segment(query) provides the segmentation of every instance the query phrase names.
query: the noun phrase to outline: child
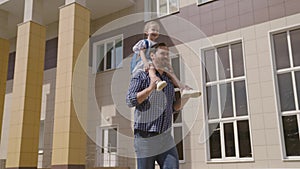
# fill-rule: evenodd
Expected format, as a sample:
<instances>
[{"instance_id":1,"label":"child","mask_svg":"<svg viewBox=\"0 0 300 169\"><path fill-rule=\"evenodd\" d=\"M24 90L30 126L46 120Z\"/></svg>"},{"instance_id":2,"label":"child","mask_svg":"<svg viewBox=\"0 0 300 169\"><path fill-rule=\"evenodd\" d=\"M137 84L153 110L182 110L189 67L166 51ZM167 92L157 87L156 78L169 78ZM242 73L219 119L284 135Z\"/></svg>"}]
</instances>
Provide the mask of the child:
<instances>
[{"instance_id":1,"label":"child","mask_svg":"<svg viewBox=\"0 0 300 169\"><path fill-rule=\"evenodd\" d=\"M160 91L161 90L167 85L167 83L156 76L156 71L152 63L150 56L146 52L147 48L149 48L155 44L156 44L155 40L158 38L159 34L159 25L155 22L150 22L145 25L144 29L144 33L147 35L147 39L138 41L133 47L133 52L137 54L141 57L141 61L139 61L135 67L132 72L133 76L139 71L148 71L150 79L156 81L156 90Z\"/></svg>"},{"instance_id":2,"label":"child","mask_svg":"<svg viewBox=\"0 0 300 169\"><path fill-rule=\"evenodd\" d=\"M133 76L136 72L143 70L148 71L150 79L156 81L156 89L159 91L163 89L167 84L166 82L161 80L160 78L156 76L156 70L152 63L149 53L146 53L146 49L156 44L155 40L158 38L159 34L159 30L160 28L158 23L154 21L151 21L146 24L144 28L144 32L147 36L147 40L141 40L134 45L133 48L133 52L137 54L141 57L141 61L137 63L136 67L135 67L132 72ZM180 88L181 94L183 98L186 97L198 97L202 94L201 93L200 91L196 91L191 88L188 86L181 83L178 79L174 73L172 66L170 64L163 69L167 71L165 71L169 77L172 81L173 85L179 88Z\"/></svg>"}]
</instances>

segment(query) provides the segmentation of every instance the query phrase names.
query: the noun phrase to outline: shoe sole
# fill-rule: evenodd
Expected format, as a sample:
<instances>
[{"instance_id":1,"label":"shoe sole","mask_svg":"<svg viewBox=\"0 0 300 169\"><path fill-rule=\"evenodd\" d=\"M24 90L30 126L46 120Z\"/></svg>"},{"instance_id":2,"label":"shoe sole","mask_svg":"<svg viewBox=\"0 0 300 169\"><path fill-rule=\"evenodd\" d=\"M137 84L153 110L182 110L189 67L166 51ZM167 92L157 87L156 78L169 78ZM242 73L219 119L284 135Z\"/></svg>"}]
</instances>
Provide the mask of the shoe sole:
<instances>
[{"instance_id":1,"label":"shoe sole","mask_svg":"<svg viewBox=\"0 0 300 169\"><path fill-rule=\"evenodd\" d=\"M167 86L167 85L166 81L165 83L158 83L157 86L156 90L159 91L160 91Z\"/></svg>"},{"instance_id":2,"label":"shoe sole","mask_svg":"<svg viewBox=\"0 0 300 169\"><path fill-rule=\"evenodd\" d=\"M191 98L195 98L200 97L202 93L201 92L198 92L194 93L184 94L180 97L185 98L190 97Z\"/></svg>"}]
</instances>

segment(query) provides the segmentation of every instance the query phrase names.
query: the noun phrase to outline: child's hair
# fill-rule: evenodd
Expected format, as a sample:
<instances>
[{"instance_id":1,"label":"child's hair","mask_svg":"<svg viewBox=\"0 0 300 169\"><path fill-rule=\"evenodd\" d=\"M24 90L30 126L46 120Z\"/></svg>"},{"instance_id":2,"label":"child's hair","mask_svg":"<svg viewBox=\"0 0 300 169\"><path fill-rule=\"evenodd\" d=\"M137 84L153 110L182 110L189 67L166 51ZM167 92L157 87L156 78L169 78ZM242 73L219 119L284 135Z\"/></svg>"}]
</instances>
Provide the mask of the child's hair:
<instances>
[{"instance_id":1,"label":"child's hair","mask_svg":"<svg viewBox=\"0 0 300 169\"><path fill-rule=\"evenodd\" d=\"M152 26L157 26L159 30L160 26L159 25L156 21L151 21L147 23L146 23L144 27L144 32L147 32L151 25Z\"/></svg>"}]
</instances>

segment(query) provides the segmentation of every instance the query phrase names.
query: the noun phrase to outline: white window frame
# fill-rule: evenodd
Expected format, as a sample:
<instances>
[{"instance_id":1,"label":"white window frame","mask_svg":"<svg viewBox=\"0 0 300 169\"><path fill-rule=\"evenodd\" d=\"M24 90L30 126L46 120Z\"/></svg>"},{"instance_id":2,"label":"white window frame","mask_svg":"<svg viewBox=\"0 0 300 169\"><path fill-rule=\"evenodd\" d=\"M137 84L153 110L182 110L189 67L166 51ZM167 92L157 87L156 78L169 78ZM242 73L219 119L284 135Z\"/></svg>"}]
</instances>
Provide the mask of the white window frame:
<instances>
[{"instance_id":1,"label":"white window frame","mask_svg":"<svg viewBox=\"0 0 300 169\"><path fill-rule=\"evenodd\" d=\"M174 128L177 127L181 127L182 136L183 150L183 160L179 160L179 163L182 164L186 162L185 147L184 134L184 130L183 126L184 127L183 123L184 119L183 120L183 115L181 115L181 123L175 123L173 122L174 114L172 116L172 135L174 138ZM180 54L172 54L170 57L172 62L172 59L174 59L178 58L179 60L179 69L180 77L182 77L183 76L180 70L182 70L182 59ZM182 109L179 113L183 114L183 110Z\"/></svg>"},{"instance_id":2,"label":"white window frame","mask_svg":"<svg viewBox=\"0 0 300 169\"><path fill-rule=\"evenodd\" d=\"M180 0L176 0L177 2L177 6L178 10L171 12L170 9L170 0L166 0L167 2L167 12L166 14L162 14L158 11L160 11L159 1L162 1L160 0L144 0L145 8L146 15L145 16L145 21L147 21L158 18L164 17L170 15L174 13L179 12L180 8ZM148 13L154 13L154 12L151 8L152 4L154 7L153 3L156 3L155 8L156 8L155 10L156 16L152 16L152 14L150 14L150 17Z\"/></svg>"},{"instance_id":3,"label":"white window frame","mask_svg":"<svg viewBox=\"0 0 300 169\"><path fill-rule=\"evenodd\" d=\"M214 53L215 61L217 58L217 48L229 46L229 53L230 75L232 77L219 80L219 71L218 64L216 64L216 80L211 82L206 82L205 66L203 62L202 70L202 78L203 90L202 88L203 94L203 98L206 98L207 93L206 92L206 87L215 85L219 86L222 84L228 84L230 81L232 95L233 111L233 116L236 116L235 94L233 89L234 87L234 82L245 81L245 86L247 105L248 116L232 117L222 118L220 100L220 87L217 87L218 106L219 118L209 120L207 114L208 114L207 99L203 99L203 108L205 123L205 134L207 141L205 142L206 160L207 163L240 162L247 162L254 161L252 134L251 127L250 116L249 93L248 94L247 80L246 63L245 56L244 43L242 39L237 39L231 41L225 42L221 44L217 44L213 47L200 48L200 54L203 61L204 61L205 57L204 52L210 50L214 49ZM242 120L248 120L249 127L250 143L252 157L247 157L239 158L239 153L237 125L237 121L241 121ZM221 159L211 159L210 156L209 133L209 124L213 124L217 122L220 126L220 133L221 155ZM235 44L240 42L242 45L244 75L239 77L233 77L233 69L231 49L231 45ZM233 123L236 157L225 157L224 129L223 128L225 123Z\"/></svg>"},{"instance_id":4,"label":"white window frame","mask_svg":"<svg viewBox=\"0 0 300 169\"><path fill-rule=\"evenodd\" d=\"M215 0L207 0L204 2L200 2L200 0L196 0L196 3L197 5L201 5L212 2L213 1L217 1Z\"/></svg>"},{"instance_id":5,"label":"white window frame","mask_svg":"<svg viewBox=\"0 0 300 169\"><path fill-rule=\"evenodd\" d=\"M45 133L46 113L47 99L47 95L51 94L50 93L50 88L51 84L49 83L43 85L42 94L42 102L41 107L40 124L39 137L38 152L38 162L37 166L38 168L42 168L43 164L43 160L45 151L45 145L44 147L45 139Z\"/></svg>"},{"instance_id":6,"label":"white window frame","mask_svg":"<svg viewBox=\"0 0 300 169\"><path fill-rule=\"evenodd\" d=\"M123 66L123 59L124 53L123 48L122 51L122 60L120 66L115 66L116 58L115 52L116 54L115 47L116 43L115 42L116 40L121 39L122 42L122 49L124 46L124 43L123 34L121 34L110 38L99 41L93 43L93 66L92 64L93 72L94 74L104 72L111 70L116 70L114 69L122 68ZM107 58L106 55L104 55L104 70L102 71L98 71L98 67L99 67L101 62L97 63L97 48L99 45L103 45L106 46L109 42L110 43L113 42L113 47L114 47L113 51L114 55L112 60L112 64L110 69L106 69L106 62ZM107 52L107 48L105 47L104 50L104 54L108 53Z\"/></svg>"},{"instance_id":7,"label":"white window frame","mask_svg":"<svg viewBox=\"0 0 300 169\"><path fill-rule=\"evenodd\" d=\"M282 117L286 115L296 115L297 117L298 129L300 131L300 112L298 96L296 85L295 75L295 71L299 71L300 67L300 66L294 67L293 62L293 56L292 52L290 35L290 31L297 29L300 29L300 26L291 26L293 27L282 28L278 30L272 30L268 32L268 37L270 40L269 47L271 51L270 58L271 56L272 75L275 88L274 89L276 104L277 119L279 123L279 130L280 140L281 152L282 160L285 161L298 161L300 158L300 156L287 156L286 153L285 142L283 124ZM296 110L290 111L281 112L280 98L279 93L278 79L277 76L278 74L287 73L291 73L292 71L292 81L293 89L294 93L295 105ZM276 34L280 33L284 33L285 31L287 34L288 46L288 50L290 62L291 67L282 69L276 70L276 62L275 55L274 40L273 35ZM299 139L300 137L300 133L299 134Z\"/></svg>"},{"instance_id":8,"label":"white window frame","mask_svg":"<svg viewBox=\"0 0 300 169\"><path fill-rule=\"evenodd\" d=\"M174 128L179 127L181 127L182 138L183 154L183 160L179 160L179 163L184 163L186 162L185 149L184 133L183 126L184 128L183 123L183 117L181 114L181 119L182 117L181 123L173 123L173 115L172 118L172 135L175 139L174 135L175 137L174 132ZM182 114L183 113L182 111L178 112ZM178 144L177 142L176 144Z\"/></svg>"},{"instance_id":9,"label":"white window frame","mask_svg":"<svg viewBox=\"0 0 300 169\"><path fill-rule=\"evenodd\" d=\"M102 152L102 144L103 146L102 138L102 134L104 130L107 130L117 128L117 132L118 134L119 130L119 126L117 125L108 125L106 126L98 126L96 129L96 140L97 146L95 147L99 147L101 152ZM116 156L116 164L111 166L111 162L109 160L109 166L98 166L101 167L114 167L118 166L118 156L119 140L119 136L117 133L116 143L117 142L116 152L112 153ZM102 162L100 161L98 161L98 154L96 154L96 155L95 163L97 164ZM106 162L102 161L103 165L105 165L105 163ZM98 151L97 149L96 151Z\"/></svg>"}]
</instances>

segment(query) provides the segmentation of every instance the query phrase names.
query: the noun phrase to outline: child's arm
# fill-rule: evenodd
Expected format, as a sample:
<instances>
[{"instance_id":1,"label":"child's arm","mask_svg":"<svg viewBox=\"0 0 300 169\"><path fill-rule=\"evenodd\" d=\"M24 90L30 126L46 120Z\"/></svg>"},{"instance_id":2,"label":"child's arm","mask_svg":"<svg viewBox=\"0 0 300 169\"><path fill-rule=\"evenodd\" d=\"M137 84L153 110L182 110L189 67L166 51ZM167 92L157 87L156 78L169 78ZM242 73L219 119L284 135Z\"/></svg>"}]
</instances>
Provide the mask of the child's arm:
<instances>
[{"instance_id":1,"label":"child's arm","mask_svg":"<svg viewBox=\"0 0 300 169\"><path fill-rule=\"evenodd\" d=\"M147 59L146 60L145 50L147 49L143 49L139 51L141 52L139 53L142 60L144 64L144 68L147 72L149 70L150 66L150 65Z\"/></svg>"},{"instance_id":2,"label":"child's arm","mask_svg":"<svg viewBox=\"0 0 300 169\"><path fill-rule=\"evenodd\" d=\"M144 68L146 71L149 70L150 66L149 61L147 59L145 52L147 47L146 42L145 40L141 40L139 41L134 45L132 49L133 49L133 52L138 54L142 61L144 66Z\"/></svg>"}]
</instances>

